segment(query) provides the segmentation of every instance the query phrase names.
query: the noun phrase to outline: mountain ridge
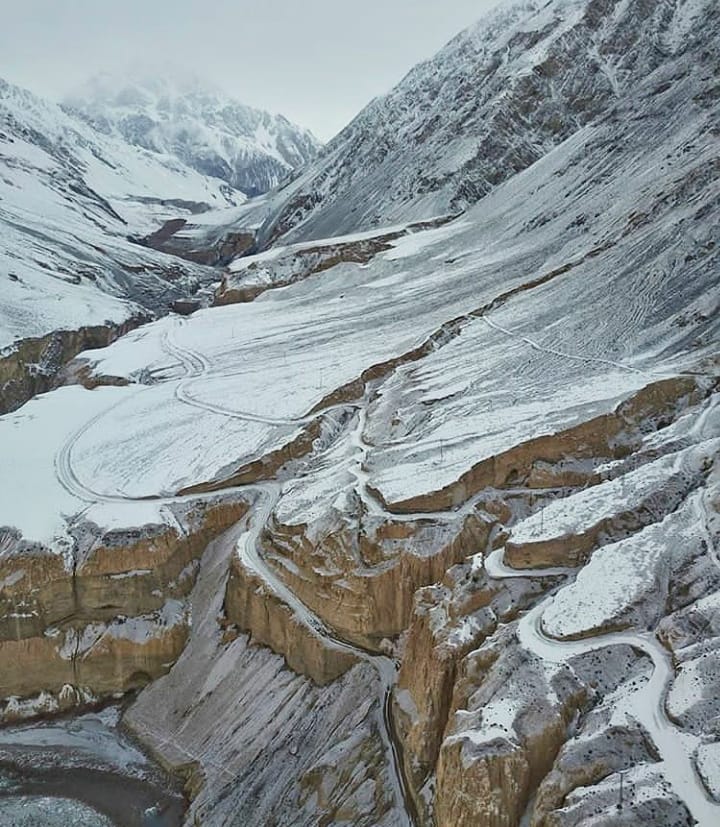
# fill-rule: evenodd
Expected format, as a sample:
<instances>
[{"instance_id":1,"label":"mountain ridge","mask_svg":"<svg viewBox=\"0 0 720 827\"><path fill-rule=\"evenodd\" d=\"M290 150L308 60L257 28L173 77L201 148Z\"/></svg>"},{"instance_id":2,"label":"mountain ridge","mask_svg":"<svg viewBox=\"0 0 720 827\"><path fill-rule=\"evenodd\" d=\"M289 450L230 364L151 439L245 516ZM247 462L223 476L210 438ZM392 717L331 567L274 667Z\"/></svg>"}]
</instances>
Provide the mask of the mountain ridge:
<instances>
[{"instance_id":1,"label":"mountain ridge","mask_svg":"<svg viewBox=\"0 0 720 827\"><path fill-rule=\"evenodd\" d=\"M81 118L103 134L119 136L129 143L157 153L171 155L202 174L220 179L249 196L259 195L279 184L293 169L310 161L317 153L320 143L311 132L292 123L283 116L248 106L199 79L138 74L120 77L104 73L91 79L82 87L64 98L62 105L65 111Z\"/></svg>"},{"instance_id":2,"label":"mountain ridge","mask_svg":"<svg viewBox=\"0 0 720 827\"><path fill-rule=\"evenodd\" d=\"M614 0L524 0L498 9L456 36L437 55L413 68L391 92L374 100L304 169L274 195L260 237L265 246L282 236L289 243L368 229L405 220L422 220L462 211L479 200L494 187L536 161L583 126L608 113L616 101L662 66L674 63L680 73L686 70L684 54L702 43L704 26L719 28L717 8L708 0L689 0L685 3L618 2Z\"/></svg>"}]
</instances>

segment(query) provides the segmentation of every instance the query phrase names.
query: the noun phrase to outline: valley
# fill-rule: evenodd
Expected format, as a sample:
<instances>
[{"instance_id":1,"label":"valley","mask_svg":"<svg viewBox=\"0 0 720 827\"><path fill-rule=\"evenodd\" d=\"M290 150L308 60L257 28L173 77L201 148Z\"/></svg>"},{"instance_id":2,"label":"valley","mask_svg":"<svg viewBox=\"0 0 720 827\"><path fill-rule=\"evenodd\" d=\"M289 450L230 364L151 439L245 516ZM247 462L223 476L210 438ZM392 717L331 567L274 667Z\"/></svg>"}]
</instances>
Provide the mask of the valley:
<instances>
[{"instance_id":1,"label":"valley","mask_svg":"<svg viewBox=\"0 0 720 827\"><path fill-rule=\"evenodd\" d=\"M0 144L7 173L0 208L2 280L0 404L0 820L12 818L21 796L62 799L77 823L392 827L713 826L720 822L720 397L718 258L720 15L710 0L649 4L641 0L529 0L499 11L455 39L278 186L252 199L185 164L165 180L169 154L121 144L115 128L72 150L41 149L27 130ZM69 180L88 180L100 153L125 165L95 192L68 198ZM85 791L113 788L121 779L137 785L137 812L124 814ZM438 83L438 102L465 124L452 141L430 98ZM377 149L390 111L407 146ZM66 143L73 115L37 105L35 118L61 125ZM33 190L55 212L40 221L27 199ZM83 260L98 278L57 279ZM38 751L33 776L16 778ZM479 92L460 82L469 65ZM90 140L86 117L71 129Z\"/></svg>"}]
</instances>

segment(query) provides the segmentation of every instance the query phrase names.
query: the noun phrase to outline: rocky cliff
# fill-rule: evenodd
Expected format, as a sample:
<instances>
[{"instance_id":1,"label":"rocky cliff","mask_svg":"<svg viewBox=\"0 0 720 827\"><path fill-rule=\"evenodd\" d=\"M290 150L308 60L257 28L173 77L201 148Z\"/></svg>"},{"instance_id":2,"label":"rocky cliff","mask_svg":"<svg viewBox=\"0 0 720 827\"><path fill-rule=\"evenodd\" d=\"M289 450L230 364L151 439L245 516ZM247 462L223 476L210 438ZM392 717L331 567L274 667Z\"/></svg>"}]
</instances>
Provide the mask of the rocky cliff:
<instances>
[{"instance_id":1,"label":"rocky cliff","mask_svg":"<svg viewBox=\"0 0 720 827\"><path fill-rule=\"evenodd\" d=\"M136 735L185 781L190 802L185 824L368 825L535 827L633 824L714 826L720 819L718 688L720 637L720 429L718 337L718 13L710 1L554 0L522 3L463 34L359 120L403 99L410 112L414 94L434 160L423 167L432 196L415 200L419 140L408 144L406 176L388 137L388 167L364 154L383 130L365 131L342 169L377 195L377 175L398 183L398 199L376 197L373 216L329 173L312 197L268 227L294 240L230 264L212 307L157 319L81 355L67 373L84 383L50 390L0 418L8 472L0 480L0 566L2 715L15 718L145 686L124 716ZM436 99L473 146L463 155L441 122L427 116ZM357 121L293 187L311 179L357 127ZM195 228L173 228L157 243L195 244ZM240 204L206 234L220 240L247 207ZM390 218L397 206L400 222L342 237L332 233ZM442 206L442 219L416 225L417 214Z\"/></svg>"}]
</instances>

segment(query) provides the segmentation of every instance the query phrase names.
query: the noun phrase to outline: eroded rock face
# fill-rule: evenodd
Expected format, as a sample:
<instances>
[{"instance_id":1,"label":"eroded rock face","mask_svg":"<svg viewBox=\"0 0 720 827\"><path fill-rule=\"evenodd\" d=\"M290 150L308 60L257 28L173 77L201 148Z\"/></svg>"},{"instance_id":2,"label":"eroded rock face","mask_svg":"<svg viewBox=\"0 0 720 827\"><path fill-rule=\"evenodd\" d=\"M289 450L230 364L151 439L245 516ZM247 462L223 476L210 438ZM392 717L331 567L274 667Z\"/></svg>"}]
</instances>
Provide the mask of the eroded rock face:
<instances>
[{"instance_id":1,"label":"eroded rock face","mask_svg":"<svg viewBox=\"0 0 720 827\"><path fill-rule=\"evenodd\" d=\"M626 456L639 448L643 434L670 422L688 405L700 399L709 392L690 377L678 377L651 383L616 408L612 413L594 418L570 429L532 439L482 461L460 477L458 481L436 492L386 504L392 512L401 513L450 509L466 501L486 488L527 486L540 488L549 483L553 487L577 484L577 470L571 465L567 467L568 475L564 475L562 461L569 457L581 460L602 457L610 459ZM551 476L533 474L539 461L545 471L551 463L556 473Z\"/></svg>"},{"instance_id":2,"label":"eroded rock face","mask_svg":"<svg viewBox=\"0 0 720 827\"><path fill-rule=\"evenodd\" d=\"M24 542L15 532L5 532L0 567L0 697L22 699L44 696L39 708L48 708L48 695L63 707L85 697L98 698L140 687L166 671L184 649L190 623L184 602L196 578L198 561L210 539L241 518L247 509L247 503L237 497L200 502L180 513L185 533L166 526L149 526L133 531L103 531L97 525L78 523L75 528L75 547L68 550L66 557ZM33 712L33 703L7 702L0 716L7 720Z\"/></svg>"},{"instance_id":3,"label":"eroded rock face","mask_svg":"<svg viewBox=\"0 0 720 827\"><path fill-rule=\"evenodd\" d=\"M486 545L490 526L488 520L473 514L443 524L433 520L400 521L366 514L352 516L331 511L312 526L271 524L264 538L268 558L297 595L344 638L372 649L378 649L383 638L394 638L408 627L412 613L414 592L421 587L441 580L448 569Z\"/></svg>"},{"instance_id":4,"label":"eroded rock face","mask_svg":"<svg viewBox=\"0 0 720 827\"><path fill-rule=\"evenodd\" d=\"M393 827L406 824L393 788L380 731L379 687L377 671L367 664L357 664L325 687L288 669L288 660L252 643L246 635L229 634L217 623L223 609L229 561L242 528L234 528L209 546L190 600L194 623L187 647L171 671L142 692L125 719L128 726L161 757L167 766L184 773L192 800L185 824L275 824L279 827L310 827L345 823L369 827ZM279 607L269 599L268 612L275 612ZM294 640L301 653L305 642ZM262 594L257 597L258 604L269 596ZM284 618L278 610L276 625ZM230 587L227 594L239 594Z\"/></svg>"},{"instance_id":5,"label":"eroded rock face","mask_svg":"<svg viewBox=\"0 0 720 827\"><path fill-rule=\"evenodd\" d=\"M545 663L512 646L512 629L505 629L464 660L461 675L454 692L451 717L440 752L437 767L436 820L439 825L486 825L490 827L510 827L518 824L533 791L551 767L555 757L565 740L568 727L584 700L584 688L568 668L548 669Z\"/></svg>"},{"instance_id":6,"label":"eroded rock face","mask_svg":"<svg viewBox=\"0 0 720 827\"><path fill-rule=\"evenodd\" d=\"M531 604L543 590L540 584L518 578L506 585L490 581L481 570L465 563L449 570L441 584L429 586L416 592L414 614L404 643L402 664L394 697L395 714L405 747L405 759L417 788L421 789L434 770L450 714L456 682L464 659L497 630L498 624L511 621L524 608Z\"/></svg>"},{"instance_id":7,"label":"eroded rock face","mask_svg":"<svg viewBox=\"0 0 720 827\"><path fill-rule=\"evenodd\" d=\"M16 410L34 396L48 391L62 383L62 370L76 355L85 350L106 346L125 333L141 324L148 318L136 317L120 325L110 325L80 328L74 331L56 331L41 338L27 339L17 342L9 354L0 358L0 414Z\"/></svg>"},{"instance_id":8,"label":"eroded rock face","mask_svg":"<svg viewBox=\"0 0 720 827\"><path fill-rule=\"evenodd\" d=\"M238 557L232 560L227 587L224 608L226 622L249 634L251 641L268 647L275 653L283 656L292 670L311 679L320 686L332 683L354 666L359 661L353 655L329 646L271 589L259 575L246 567Z\"/></svg>"}]
</instances>

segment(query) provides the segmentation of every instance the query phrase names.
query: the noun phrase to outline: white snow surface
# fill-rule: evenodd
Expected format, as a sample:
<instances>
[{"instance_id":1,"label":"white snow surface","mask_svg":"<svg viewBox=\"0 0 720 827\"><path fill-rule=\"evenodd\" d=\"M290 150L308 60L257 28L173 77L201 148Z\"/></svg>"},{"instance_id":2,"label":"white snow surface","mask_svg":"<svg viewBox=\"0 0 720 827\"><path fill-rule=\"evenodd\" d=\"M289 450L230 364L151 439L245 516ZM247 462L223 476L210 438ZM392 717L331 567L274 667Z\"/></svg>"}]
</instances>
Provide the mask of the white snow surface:
<instances>
[{"instance_id":1,"label":"white snow surface","mask_svg":"<svg viewBox=\"0 0 720 827\"><path fill-rule=\"evenodd\" d=\"M666 593L673 568L681 566L691 553L701 547L702 537L693 504L689 501L660 522L649 526L632 536L598 549L573 583L562 588L543 616L543 631L555 638L571 638L591 634L607 628L625 628L631 625L643 627L657 621L664 608L661 596Z\"/></svg>"},{"instance_id":2,"label":"white snow surface","mask_svg":"<svg viewBox=\"0 0 720 827\"><path fill-rule=\"evenodd\" d=\"M19 339L41 336L50 332L123 321L144 305L161 302L163 292L172 294L173 288L163 277L166 271L196 282L201 269L128 242L128 235L146 236L167 220L198 209L242 203L244 195L224 190L219 182L188 169L169 157L156 155L100 133L58 107L0 79L0 275L0 350Z\"/></svg>"},{"instance_id":3,"label":"white snow surface","mask_svg":"<svg viewBox=\"0 0 720 827\"><path fill-rule=\"evenodd\" d=\"M292 436L296 428L277 428L197 410L176 401L170 385L153 386L105 387L90 391L78 386L64 388L36 398L16 412L0 417L4 460L15 472L7 478L0 501L0 526L16 527L25 539L68 555L73 543L67 532L78 514L106 529L141 527L150 524L176 526L176 520L163 499L141 499L164 494L171 500L179 489L203 479L210 479L231 464L235 453L245 457L256 449L260 456Z\"/></svg>"},{"instance_id":4,"label":"white snow surface","mask_svg":"<svg viewBox=\"0 0 720 827\"><path fill-rule=\"evenodd\" d=\"M682 489L683 479L699 471L704 460L714 455L720 446L719 440L712 440L700 449L693 447L677 453L662 457L616 478L577 492L568 497L555 499L543 508L517 524L511 530L511 541L519 545L579 534L595 526L605 519L638 509L642 504L660 496L663 488L675 480L678 489Z\"/></svg>"},{"instance_id":5,"label":"white snow surface","mask_svg":"<svg viewBox=\"0 0 720 827\"><path fill-rule=\"evenodd\" d=\"M609 411L640 388L694 366L715 347L718 318L704 312L715 296L713 251L697 254L706 232L694 213L720 194L720 179L704 177L692 205L675 193L698 164L711 164L713 145L697 133L698 124L665 112L652 146L632 131L613 161L613 174L595 180L609 126L585 127L537 163L499 187L457 221L438 229L415 233L365 265L340 264L311 279L263 294L256 302L201 310L185 321L162 319L87 357L96 373L155 384L89 392L75 389L34 401L26 410L48 410L47 418L62 422L65 434L81 431L70 453L87 500L166 496L186 486L220 476L288 441L312 418L311 412L325 397L361 376L369 367L397 359L432 340L423 357L397 364L381 382L367 411L365 468L369 483L389 503L432 492L452 483L482 460L528 440L563 429ZM62 406L59 418L51 412L57 398L95 399L117 393L104 416L94 425L95 403ZM20 522L37 536L21 509L9 510L18 486L8 477L2 522ZM58 529L59 513L77 512L60 490L42 519ZM49 444L41 485L58 491ZM628 232L628 216L641 210L653 216ZM555 203L563 203L562 213L547 212ZM575 219L594 215L588 227ZM0 428L21 427L6 418ZM661 207L654 207L659 192L665 193ZM27 489L38 484L28 475ZM693 154L683 151L694 140Z\"/></svg>"}]
</instances>

